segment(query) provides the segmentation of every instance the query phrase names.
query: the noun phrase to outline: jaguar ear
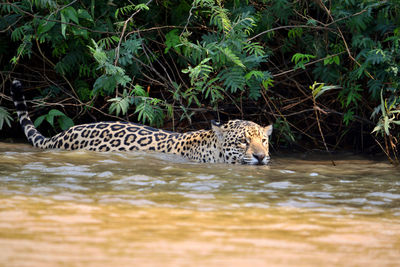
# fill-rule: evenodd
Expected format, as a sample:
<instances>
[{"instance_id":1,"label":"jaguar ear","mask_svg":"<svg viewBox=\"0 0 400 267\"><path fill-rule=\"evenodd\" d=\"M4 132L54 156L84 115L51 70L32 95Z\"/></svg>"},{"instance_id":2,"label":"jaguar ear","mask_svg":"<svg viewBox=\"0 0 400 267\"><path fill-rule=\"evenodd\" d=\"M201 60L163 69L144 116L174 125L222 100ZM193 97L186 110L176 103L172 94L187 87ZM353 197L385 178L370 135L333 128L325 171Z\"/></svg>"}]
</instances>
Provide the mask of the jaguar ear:
<instances>
[{"instance_id":1,"label":"jaguar ear","mask_svg":"<svg viewBox=\"0 0 400 267\"><path fill-rule=\"evenodd\" d=\"M214 120L211 120L212 127L213 126L221 126L221 123Z\"/></svg>"},{"instance_id":2,"label":"jaguar ear","mask_svg":"<svg viewBox=\"0 0 400 267\"><path fill-rule=\"evenodd\" d=\"M273 125L271 123L271 125L264 127L264 135L269 136L272 134L273 129Z\"/></svg>"},{"instance_id":3,"label":"jaguar ear","mask_svg":"<svg viewBox=\"0 0 400 267\"><path fill-rule=\"evenodd\" d=\"M221 127L221 123L219 122L214 121L216 120L212 120L211 123L212 129L216 135L218 139L222 140L223 138L223 129Z\"/></svg>"}]
</instances>

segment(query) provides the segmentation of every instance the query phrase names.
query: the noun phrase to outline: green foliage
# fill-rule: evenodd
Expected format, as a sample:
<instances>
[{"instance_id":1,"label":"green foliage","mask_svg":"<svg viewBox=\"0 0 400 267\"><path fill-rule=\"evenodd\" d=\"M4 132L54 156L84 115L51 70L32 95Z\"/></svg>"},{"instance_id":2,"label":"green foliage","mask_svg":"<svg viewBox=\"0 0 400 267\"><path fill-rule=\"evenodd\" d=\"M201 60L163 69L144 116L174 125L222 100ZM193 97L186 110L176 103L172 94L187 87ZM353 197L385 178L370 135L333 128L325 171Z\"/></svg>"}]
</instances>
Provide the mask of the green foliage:
<instances>
[{"instance_id":1,"label":"green foliage","mask_svg":"<svg viewBox=\"0 0 400 267\"><path fill-rule=\"evenodd\" d=\"M188 90L190 93L189 104L194 99L197 104L201 94L205 99L209 98L212 105L216 106L218 102L224 99L224 93L236 94L240 92L247 92L247 96L251 99L258 100L261 95L262 85L266 88L272 85L273 80L271 74L267 71L261 71L260 65L267 62L267 55L262 46L257 42L248 41L248 38L256 24L256 18L249 12L240 12L234 15L230 14L228 11L212 1L197 1L198 7L207 6L210 13L210 26L216 26L216 31L202 36L202 42L191 42L184 34L181 39L183 53L191 64L195 64L195 68L190 66L182 72L188 73L193 87Z\"/></svg>"},{"instance_id":2,"label":"green foliage","mask_svg":"<svg viewBox=\"0 0 400 267\"><path fill-rule=\"evenodd\" d=\"M400 98L394 99L388 103L388 100L383 98L383 96L381 93L381 102L380 107L379 105L371 116L376 118L380 111L381 114L378 121L377 126L373 129L372 133L380 134L389 136L391 135L390 130L396 125L400 125Z\"/></svg>"},{"instance_id":3,"label":"green foliage","mask_svg":"<svg viewBox=\"0 0 400 267\"><path fill-rule=\"evenodd\" d=\"M271 10L279 20L283 23L287 23L289 17L293 11L293 10L289 1L287 0L276 0L272 2Z\"/></svg>"},{"instance_id":4,"label":"green foliage","mask_svg":"<svg viewBox=\"0 0 400 267\"><path fill-rule=\"evenodd\" d=\"M66 130L74 125L73 120L66 115L62 112L56 109L52 109L48 112L49 113L38 117L34 122L35 127L38 127L46 120L54 129L56 126L54 119L57 118L57 121L59 126L62 130Z\"/></svg>"},{"instance_id":5,"label":"green foliage","mask_svg":"<svg viewBox=\"0 0 400 267\"><path fill-rule=\"evenodd\" d=\"M358 106L358 104L362 97L360 92L362 92L363 91L360 85L356 84L354 85L349 85L345 88L339 93L339 99L343 107Z\"/></svg>"},{"instance_id":6,"label":"green foliage","mask_svg":"<svg viewBox=\"0 0 400 267\"><path fill-rule=\"evenodd\" d=\"M339 56L329 56L325 59L324 60L324 65L334 64L339 65L340 65L340 60Z\"/></svg>"},{"instance_id":7,"label":"green foliage","mask_svg":"<svg viewBox=\"0 0 400 267\"><path fill-rule=\"evenodd\" d=\"M177 53L181 54L181 50L179 46L176 46L180 44L180 38L178 34L178 29L174 29L167 33L165 37L166 41L165 42L166 47L164 50L165 55L172 47Z\"/></svg>"},{"instance_id":8,"label":"green foliage","mask_svg":"<svg viewBox=\"0 0 400 267\"><path fill-rule=\"evenodd\" d=\"M12 117L11 116L7 110L3 107L0 106L0 130L3 129L4 123L5 122L10 128L11 126L11 121L13 121Z\"/></svg>"},{"instance_id":9,"label":"green foliage","mask_svg":"<svg viewBox=\"0 0 400 267\"><path fill-rule=\"evenodd\" d=\"M316 57L316 56L308 54L297 53L292 56L292 62L296 63L294 69L299 69L297 68L305 69L305 64L310 62L310 59L312 59Z\"/></svg>"},{"instance_id":10,"label":"green foliage","mask_svg":"<svg viewBox=\"0 0 400 267\"><path fill-rule=\"evenodd\" d=\"M340 87L336 86L327 86L323 83L319 83L315 82L309 88L311 89L313 98L316 99L320 96L326 92L336 89L340 89Z\"/></svg>"},{"instance_id":11,"label":"green foliage","mask_svg":"<svg viewBox=\"0 0 400 267\"><path fill-rule=\"evenodd\" d=\"M115 112L116 116L120 116L119 115L122 111L122 115L126 115L131 104L130 98L130 94L129 96L126 89L125 91L124 89L122 97L116 97L108 100L108 102L111 102L111 104L109 108L109 112L110 114Z\"/></svg>"},{"instance_id":12,"label":"green foliage","mask_svg":"<svg viewBox=\"0 0 400 267\"><path fill-rule=\"evenodd\" d=\"M106 37L101 39L96 43L101 47L103 47L107 49L110 49L116 45L117 45L120 40L121 39L117 36L108 36L110 37Z\"/></svg>"},{"instance_id":13,"label":"green foliage","mask_svg":"<svg viewBox=\"0 0 400 267\"><path fill-rule=\"evenodd\" d=\"M161 101L160 99L152 98L141 98L140 100L136 102L136 108L135 113L139 114L138 115L138 120L143 122L144 124L149 123L158 126L158 127L163 124L164 114L162 110L159 105Z\"/></svg>"},{"instance_id":14,"label":"green foliage","mask_svg":"<svg viewBox=\"0 0 400 267\"><path fill-rule=\"evenodd\" d=\"M296 140L295 135L292 130L287 120L281 119L283 118L278 118L274 124L274 129L277 129L276 133L275 133L278 137L278 143L280 142L286 144L290 144L295 142Z\"/></svg>"},{"instance_id":15,"label":"green foliage","mask_svg":"<svg viewBox=\"0 0 400 267\"><path fill-rule=\"evenodd\" d=\"M125 69L121 67L114 65L112 61L114 59L110 55L114 55L114 51L104 51L97 43L93 41L92 43L93 47L89 47L90 50L94 58L98 64L98 69L103 70L104 74L99 77L95 82L93 88L92 95L98 94L103 95L107 94L108 95L112 94L120 85L124 87L131 81L130 77L126 75Z\"/></svg>"},{"instance_id":16,"label":"green foliage","mask_svg":"<svg viewBox=\"0 0 400 267\"><path fill-rule=\"evenodd\" d=\"M40 8L53 8L57 7L57 5L56 1L50 0L32 0L32 4L37 7Z\"/></svg>"},{"instance_id":17,"label":"green foliage","mask_svg":"<svg viewBox=\"0 0 400 267\"><path fill-rule=\"evenodd\" d=\"M120 14L121 15L124 16L133 12L137 10L149 10L149 7L144 4L137 4L139 5L129 4L131 5L124 6L120 8L118 8L115 12L115 18L118 18Z\"/></svg>"}]
</instances>

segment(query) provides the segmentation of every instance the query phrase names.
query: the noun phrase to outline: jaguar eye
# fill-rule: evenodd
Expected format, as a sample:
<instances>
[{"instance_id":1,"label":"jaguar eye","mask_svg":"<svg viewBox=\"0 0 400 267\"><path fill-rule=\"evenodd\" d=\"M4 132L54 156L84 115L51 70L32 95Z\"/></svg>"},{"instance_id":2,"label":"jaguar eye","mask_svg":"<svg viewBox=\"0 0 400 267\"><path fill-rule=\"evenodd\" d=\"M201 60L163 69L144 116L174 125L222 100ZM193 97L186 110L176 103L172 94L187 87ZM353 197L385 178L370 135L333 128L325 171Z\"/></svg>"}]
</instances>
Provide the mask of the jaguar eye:
<instances>
[{"instance_id":1,"label":"jaguar eye","mask_svg":"<svg viewBox=\"0 0 400 267\"><path fill-rule=\"evenodd\" d=\"M244 138L242 138L238 140L238 143L241 145L247 145L247 140Z\"/></svg>"},{"instance_id":2,"label":"jaguar eye","mask_svg":"<svg viewBox=\"0 0 400 267\"><path fill-rule=\"evenodd\" d=\"M268 142L268 138L263 138L262 141L263 145L264 144Z\"/></svg>"}]
</instances>

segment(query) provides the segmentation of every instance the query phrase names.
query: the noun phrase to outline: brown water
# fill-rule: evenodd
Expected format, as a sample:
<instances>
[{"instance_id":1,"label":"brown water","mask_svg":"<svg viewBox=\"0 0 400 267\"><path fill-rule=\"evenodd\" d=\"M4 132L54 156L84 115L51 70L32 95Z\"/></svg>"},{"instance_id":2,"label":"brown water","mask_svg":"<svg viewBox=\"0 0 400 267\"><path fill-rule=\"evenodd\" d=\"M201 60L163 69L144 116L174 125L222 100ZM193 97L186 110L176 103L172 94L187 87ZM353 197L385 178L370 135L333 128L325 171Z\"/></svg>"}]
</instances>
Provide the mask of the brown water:
<instances>
[{"instance_id":1,"label":"brown water","mask_svg":"<svg viewBox=\"0 0 400 267\"><path fill-rule=\"evenodd\" d=\"M274 157L271 166L243 166L191 163L162 154L138 152L134 153L108 153L53 151L39 151L28 146L0 143L0 266L367 266L400 266L400 171L386 163L345 156L333 167L328 160L304 160L297 157Z\"/></svg>"}]
</instances>

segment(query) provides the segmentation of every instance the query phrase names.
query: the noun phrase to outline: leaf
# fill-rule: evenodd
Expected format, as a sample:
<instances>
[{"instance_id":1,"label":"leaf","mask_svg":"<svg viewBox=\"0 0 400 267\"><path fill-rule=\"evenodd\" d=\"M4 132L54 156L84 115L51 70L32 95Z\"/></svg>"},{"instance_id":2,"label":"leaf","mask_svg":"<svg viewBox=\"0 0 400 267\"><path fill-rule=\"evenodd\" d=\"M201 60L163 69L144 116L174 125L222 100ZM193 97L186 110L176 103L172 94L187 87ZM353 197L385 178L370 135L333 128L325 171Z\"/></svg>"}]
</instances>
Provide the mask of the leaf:
<instances>
[{"instance_id":1,"label":"leaf","mask_svg":"<svg viewBox=\"0 0 400 267\"><path fill-rule=\"evenodd\" d=\"M338 65L340 65L340 60L339 56L337 56L333 57L334 64L335 63Z\"/></svg>"},{"instance_id":2,"label":"leaf","mask_svg":"<svg viewBox=\"0 0 400 267\"><path fill-rule=\"evenodd\" d=\"M369 51L369 52L367 56L366 61L367 62L369 62L374 65L380 64L387 60L387 57L385 53L382 49L376 49Z\"/></svg>"},{"instance_id":3,"label":"leaf","mask_svg":"<svg viewBox=\"0 0 400 267\"><path fill-rule=\"evenodd\" d=\"M13 120L8 111L4 108L0 106L0 131L3 127L5 121L6 123L9 127L11 127L11 121L13 121Z\"/></svg>"},{"instance_id":4,"label":"leaf","mask_svg":"<svg viewBox=\"0 0 400 267\"><path fill-rule=\"evenodd\" d=\"M27 28L25 25L14 29L11 33L11 37L12 41L17 41L22 40L26 32Z\"/></svg>"},{"instance_id":5,"label":"leaf","mask_svg":"<svg viewBox=\"0 0 400 267\"><path fill-rule=\"evenodd\" d=\"M93 90L91 94L92 96L98 93L103 94L105 93L110 94L114 92L117 85L114 77L106 75L103 75L96 79L96 80L93 86Z\"/></svg>"},{"instance_id":6,"label":"leaf","mask_svg":"<svg viewBox=\"0 0 400 267\"><path fill-rule=\"evenodd\" d=\"M353 119L354 115L354 111L350 110L348 110L345 114L344 112L343 122L344 122L347 127L349 124Z\"/></svg>"},{"instance_id":7,"label":"leaf","mask_svg":"<svg viewBox=\"0 0 400 267\"><path fill-rule=\"evenodd\" d=\"M100 39L97 43L98 45L107 49L111 49L110 48L118 43L120 39L118 36L110 36L112 37L107 37ZM94 54L93 52L92 54Z\"/></svg>"},{"instance_id":8,"label":"leaf","mask_svg":"<svg viewBox=\"0 0 400 267\"><path fill-rule=\"evenodd\" d=\"M324 83L318 83L314 81L313 85L309 86L309 87L312 91L313 96L314 98L316 94L318 94L324 85Z\"/></svg>"},{"instance_id":9,"label":"leaf","mask_svg":"<svg viewBox=\"0 0 400 267\"><path fill-rule=\"evenodd\" d=\"M38 35L43 34L49 31L53 28L56 23L55 21L42 20L41 22L42 22L39 26L37 30L37 33ZM54 17L53 15L50 15L47 19L51 20L55 18Z\"/></svg>"},{"instance_id":10,"label":"leaf","mask_svg":"<svg viewBox=\"0 0 400 267\"><path fill-rule=\"evenodd\" d=\"M139 85L135 85L133 89L134 94L137 96L142 96L146 97L148 96L147 92L143 89L143 87Z\"/></svg>"},{"instance_id":11,"label":"leaf","mask_svg":"<svg viewBox=\"0 0 400 267\"><path fill-rule=\"evenodd\" d=\"M245 75L245 77L246 81L250 80L253 76L257 79L262 79L264 77L264 73L261 71L255 70L253 70L251 71Z\"/></svg>"},{"instance_id":12,"label":"leaf","mask_svg":"<svg viewBox=\"0 0 400 267\"><path fill-rule=\"evenodd\" d=\"M178 29L174 29L167 33L165 37L166 39L165 43L166 47L164 50L165 55L172 47L176 52L180 53L181 51L180 47L177 47L177 45L181 43L180 40L180 38L178 34Z\"/></svg>"},{"instance_id":13,"label":"leaf","mask_svg":"<svg viewBox=\"0 0 400 267\"><path fill-rule=\"evenodd\" d=\"M258 57L264 57L266 53L265 54L264 47L259 44L258 42L253 42L255 43L246 43L245 47L244 48L248 54L253 54Z\"/></svg>"},{"instance_id":14,"label":"leaf","mask_svg":"<svg viewBox=\"0 0 400 267\"><path fill-rule=\"evenodd\" d=\"M34 122L34 125L36 128L40 126L45 119L47 115L47 114L43 115L42 115L37 118Z\"/></svg>"},{"instance_id":15,"label":"leaf","mask_svg":"<svg viewBox=\"0 0 400 267\"><path fill-rule=\"evenodd\" d=\"M122 115L123 115L127 114L130 104L130 96L127 95L126 90L124 90L124 96L123 98L119 97L116 97L108 100L108 102L112 102L112 103L109 108L109 112L110 114L114 112L115 112L116 116L120 116L119 115L122 111Z\"/></svg>"},{"instance_id":16,"label":"leaf","mask_svg":"<svg viewBox=\"0 0 400 267\"><path fill-rule=\"evenodd\" d=\"M224 53L224 55L234 63L239 66L245 69L246 68L244 64L241 61L238 56L234 54L234 53L230 48L226 47L227 48L220 48L220 51Z\"/></svg>"},{"instance_id":17,"label":"leaf","mask_svg":"<svg viewBox=\"0 0 400 267\"><path fill-rule=\"evenodd\" d=\"M301 37L303 33L303 29L301 28L292 28L294 29L290 29L288 32L288 36L290 39L294 39L298 37Z\"/></svg>"},{"instance_id":18,"label":"leaf","mask_svg":"<svg viewBox=\"0 0 400 267\"><path fill-rule=\"evenodd\" d=\"M140 10L138 9L143 10L149 10L149 7L145 4L144 3L136 5L135 10Z\"/></svg>"},{"instance_id":19,"label":"leaf","mask_svg":"<svg viewBox=\"0 0 400 267\"><path fill-rule=\"evenodd\" d=\"M384 119L384 128L385 132L388 136L390 135L389 128L390 130L389 120L388 116L385 116Z\"/></svg>"},{"instance_id":20,"label":"leaf","mask_svg":"<svg viewBox=\"0 0 400 267\"><path fill-rule=\"evenodd\" d=\"M74 28L71 29L72 32L74 36L81 36L85 39L89 39L89 33L86 29L82 29L74 27Z\"/></svg>"},{"instance_id":21,"label":"leaf","mask_svg":"<svg viewBox=\"0 0 400 267\"><path fill-rule=\"evenodd\" d=\"M317 25L317 21L314 19L308 19L306 23L306 25L316 26Z\"/></svg>"},{"instance_id":22,"label":"leaf","mask_svg":"<svg viewBox=\"0 0 400 267\"><path fill-rule=\"evenodd\" d=\"M324 65L329 65L335 63L336 65L340 65L340 60L339 56L335 56L333 57L328 55L324 60Z\"/></svg>"},{"instance_id":23,"label":"leaf","mask_svg":"<svg viewBox=\"0 0 400 267\"><path fill-rule=\"evenodd\" d=\"M45 118L48 123L53 127L54 127L54 116L50 116L48 113Z\"/></svg>"},{"instance_id":24,"label":"leaf","mask_svg":"<svg viewBox=\"0 0 400 267\"><path fill-rule=\"evenodd\" d=\"M60 127L62 130L66 130L75 125L74 124L74 123L72 119L66 116L63 116L58 118L58 122L60 126Z\"/></svg>"},{"instance_id":25,"label":"leaf","mask_svg":"<svg viewBox=\"0 0 400 267\"><path fill-rule=\"evenodd\" d=\"M93 22L93 19L91 15L89 14L87 10L83 9L78 9L77 13L79 18L82 18L87 20L91 22Z\"/></svg>"},{"instance_id":26,"label":"leaf","mask_svg":"<svg viewBox=\"0 0 400 267\"><path fill-rule=\"evenodd\" d=\"M124 88L131 80L131 78L127 75L116 75L114 76L117 83L117 85L122 85Z\"/></svg>"},{"instance_id":27,"label":"leaf","mask_svg":"<svg viewBox=\"0 0 400 267\"><path fill-rule=\"evenodd\" d=\"M300 68L305 69L305 64L311 61L309 60L316 57L316 56L309 54L295 53L292 57L291 61L295 63L295 69L296 69Z\"/></svg>"},{"instance_id":28,"label":"leaf","mask_svg":"<svg viewBox=\"0 0 400 267\"><path fill-rule=\"evenodd\" d=\"M261 96L261 90L260 83L256 80L253 79L248 82L247 81L247 85L249 89L249 93L248 95L250 99L255 100L259 99Z\"/></svg>"},{"instance_id":29,"label":"leaf","mask_svg":"<svg viewBox=\"0 0 400 267\"><path fill-rule=\"evenodd\" d=\"M238 90L242 91L244 89L246 81L244 77L244 72L242 68L237 67L233 67L227 69L220 72L217 77L219 77L223 82L224 80L224 85L233 93L234 93Z\"/></svg>"},{"instance_id":30,"label":"leaf","mask_svg":"<svg viewBox=\"0 0 400 267\"><path fill-rule=\"evenodd\" d=\"M55 117L56 116L66 116L64 113L56 109L53 109L49 111L48 115L51 116Z\"/></svg>"},{"instance_id":31,"label":"leaf","mask_svg":"<svg viewBox=\"0 0 400 267\"><path fill-rule=\"evenodd\" d=\"M267 90L268 90L269 87L273 86L273 84L274 80L270 77L269 78L262 81L262 84L266 91Z\"/></svg>"},{"instance_id":32,"label":"leaf","mask_svg":"<svg viewBox=\"0 0 400 267\"><path fill-rule=\"evenodd\" d=\"M341 89L341 87L337 86L322 86L321 91L320 89L315 95L313 91L313 94L315 98L316 99L324 93L328 91L337 89Z\"/></svg>"},{"instance_id":33,"label":"leaf","mask_svg":"<svg viewBox=\"0 0 400 267\"><path fill-rule=\"evenodd\" d=\"M383 98L383 90L381 90L381 105L380 105L382 116L386 116L385 102Z\"/></svg>"},{"instance_id":34,"label":"leaf","mask_svg":"<svg viewBox=\"0 0 400 267\"><path fill-rule=\"evenodd\" d=\"M61 32L64 37L65 38L66 38L66 34L67 20L64 14L62 12L61 15Z\"/></svg>"},{"instance_id":35,"label":"leaf","mask_svg":"<svg viewBox=\"0 0 400 267\"><path fill-rule=\"evenodd\" d=\"M47 113L49 114L42 115L39 117L34 121L34 125L35 127L39 127L43 122L45 120L53 127L55 127L54 122L54 118L58 116L57 122L59 123L61 130L65 130L69 128L74 125L73 121L67 116L62 112L56 109L52 109Z\"/></svg>"},{"instance_id":36,"label":"leaf","mask_svg":"<svg viewBox=\"0 0 400 267\"><path fill-rule=\"evenodd\" d=\"M377 133L381 131L382 127L381 125L376 125L378 126L375 126L372 132L371 133L377 132L375 133Z\"/></svg>"},{"instance_id":37,"label":"leaf","mask_svg":"<svg viewBox=\"0 0 400 267\"><path fill-rule=\"evenodd\" d=\"M64 14L69 22L71 20L77 24L79 24L79 20L77 11L72 6L68 6L68 7L62 10L61 9L61 14Z\"/></svg>"}]
</instances>

